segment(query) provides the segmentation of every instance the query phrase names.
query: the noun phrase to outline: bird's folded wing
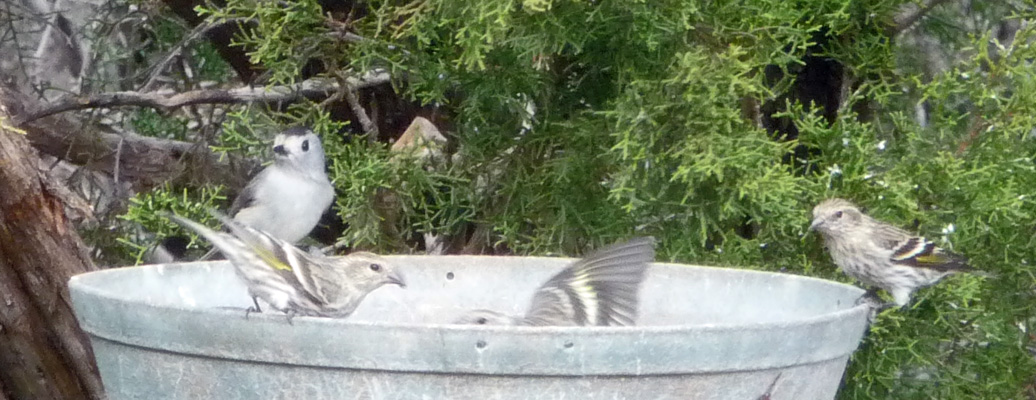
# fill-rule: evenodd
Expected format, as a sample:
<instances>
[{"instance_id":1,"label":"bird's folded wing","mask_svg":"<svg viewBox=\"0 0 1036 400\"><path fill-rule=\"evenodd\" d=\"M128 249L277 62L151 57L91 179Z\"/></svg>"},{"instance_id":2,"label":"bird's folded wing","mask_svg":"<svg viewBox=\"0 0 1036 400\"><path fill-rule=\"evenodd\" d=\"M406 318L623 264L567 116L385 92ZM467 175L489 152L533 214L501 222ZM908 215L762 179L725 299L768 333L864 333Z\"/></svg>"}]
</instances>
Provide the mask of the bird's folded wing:
<instances>
[{"instance_id":1,"label":"bird's folded wing","mask_svg":"<svg viewBox=\"0 0 1036 400\"><path fill-rule=\"evenodd\" d=\"M940 248L930 241L922 237L915 236L900 242L893 248L891 260L895 263L914 267L945 271L967 270L971 269L965 258Z\"/></svg>"},{"instance_id":2,"label":"bird's folded wing","mask_svg":"<svg viewBox=\"0 0 1036 400\"><path fill-rule=\"evenodd\" d=\"M233 235L250 247L254 253L286 279L294 281L315 301L326 304L327 300L318 284L315 280L311 270L316 264L312 256L289 243L271 236L263 232L241 224L217 212L213 212L213 215L220 219Z\"/></svg>"},{"instance_id":3,"label":"bird's folded wing","mask_svg":"<svg viewBox=\"0 0 1036 400\"><path fill-rule=\"evenodd\" d=\"M238 194L235 198L229 210L229 215L233 216L237 214L240 210L255 206L258 198L258 188L259 184L267 179L266 177L271 173L271 167L265 168L251 180L249 182Z\"/></svg>"}]
</instances>

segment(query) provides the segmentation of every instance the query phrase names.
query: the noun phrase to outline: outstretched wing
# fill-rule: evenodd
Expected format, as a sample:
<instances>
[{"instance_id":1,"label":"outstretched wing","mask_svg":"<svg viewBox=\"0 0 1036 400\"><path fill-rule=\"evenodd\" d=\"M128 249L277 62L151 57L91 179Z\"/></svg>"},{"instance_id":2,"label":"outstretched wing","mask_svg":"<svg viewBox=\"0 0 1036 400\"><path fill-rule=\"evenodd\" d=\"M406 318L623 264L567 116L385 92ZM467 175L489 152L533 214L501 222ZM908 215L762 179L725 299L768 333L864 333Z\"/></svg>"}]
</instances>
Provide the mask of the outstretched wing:
<instances>
[{"instance_id":1,"label":"outstretched wing","mask_svg":"<svg viewBox=\"0 0 1036 400\"><path fill-rule=\"evenodd\" d=\"M925 238L915 236L900 242L895 245L891 259L895 263L921 268L931 269L941 271L963 271L972 269L967 263L967 259L959 255L944 250Z\"/></svg>"},{"instance_id":2,"label":"outstretched wing","mask_svg":"<svg viewBox=\"0 0 1036 400\"><path fill-rule=\"evenodd\" d=\"M592 325L611 326L634 325L637 314L639 285L643 279L648 264L654 260L654 238L642 237L601 249L568 267L553 277L537 290L525 318L525 323L531 325Z\"/></svg>"}]
</instances>

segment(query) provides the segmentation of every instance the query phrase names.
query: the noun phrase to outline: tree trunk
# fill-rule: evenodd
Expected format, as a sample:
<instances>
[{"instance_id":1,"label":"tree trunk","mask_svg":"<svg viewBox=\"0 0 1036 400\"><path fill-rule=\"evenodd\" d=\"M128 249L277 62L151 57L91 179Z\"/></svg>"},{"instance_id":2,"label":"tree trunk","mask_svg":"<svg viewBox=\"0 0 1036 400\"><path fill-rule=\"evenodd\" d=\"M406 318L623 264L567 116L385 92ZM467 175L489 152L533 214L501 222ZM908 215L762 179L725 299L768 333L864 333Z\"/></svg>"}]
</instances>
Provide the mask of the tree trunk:
<instances>
[{"instance_id":1,"label":"tree trunk","mask_svg":"<svg viewBox=\"0 0 1036 400\"><path fill-rule=\"evenodd\" d=\"M90 261L82 241L67 218L57 185L38 169L38 155L24 135L6 126L9 97L0 96L0 399L101 399L104 395L87 336L79 327L72 311L67 282L71 276L96 269Z\"/></svg>"}]
</instances>

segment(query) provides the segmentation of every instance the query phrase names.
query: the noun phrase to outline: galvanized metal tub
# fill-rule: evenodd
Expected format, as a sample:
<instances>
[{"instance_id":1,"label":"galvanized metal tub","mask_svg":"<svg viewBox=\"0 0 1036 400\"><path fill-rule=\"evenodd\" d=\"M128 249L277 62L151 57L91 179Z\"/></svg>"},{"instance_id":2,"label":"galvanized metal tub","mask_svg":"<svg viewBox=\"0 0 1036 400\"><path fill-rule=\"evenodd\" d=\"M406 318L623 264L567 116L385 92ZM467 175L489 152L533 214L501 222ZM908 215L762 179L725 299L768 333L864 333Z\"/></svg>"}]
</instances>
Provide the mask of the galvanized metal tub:
<instances>
[{"instance_id":1,"label":"galvanized metal tub","mask_svg":"<svg viewBox=\"0 0 1036 400\"><path fill-rule=\"evenodd\" d=\"M354 315L344 320L298 317L289 326L283 314L252 314L247 320L243 308L251 304L244 287L226 261L121 268L73 276L70 287L77 318L90 337L105 387L111 399L621 399L757 399L772 387L771 399L833 399L850 355L857 347L867 325L867 306L854 306L862 290L834 282L782 274L670 264L653 264L641 291L641 315L637 327L483 327L446 324L469 309L484 308L521 313L535 288L572 260L560 258L459 256L392 256L409 283L405 290L390 285L372 293Z\"/></svg>"}]
</instances>

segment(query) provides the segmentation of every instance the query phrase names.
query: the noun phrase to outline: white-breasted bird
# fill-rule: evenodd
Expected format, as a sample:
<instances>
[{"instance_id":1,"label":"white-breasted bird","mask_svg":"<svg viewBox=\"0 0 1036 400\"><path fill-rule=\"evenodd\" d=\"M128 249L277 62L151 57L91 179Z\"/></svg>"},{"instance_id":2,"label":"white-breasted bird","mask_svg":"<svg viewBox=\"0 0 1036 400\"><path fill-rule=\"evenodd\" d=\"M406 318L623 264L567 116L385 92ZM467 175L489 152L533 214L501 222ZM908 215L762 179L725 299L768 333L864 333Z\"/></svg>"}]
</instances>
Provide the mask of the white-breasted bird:
<instances>
[{"instance_id":1,"label":"white-breasted bird","mask_svg":"<svg viewBox=\"0 0 1036 400\"><path fill-rule=\"evenodd\" d=\"M265 168L249 182L232 203L229 213L234 220L266 233L276 238L294 244L307 236L317 224L334 199L335 192L326 173L325 156L320 138L310 129L303 127L292 127L275 136L273 148L274 162ZM208 259L215 253L214 249L201 258Z\"/></svg>"}]
</instances>

